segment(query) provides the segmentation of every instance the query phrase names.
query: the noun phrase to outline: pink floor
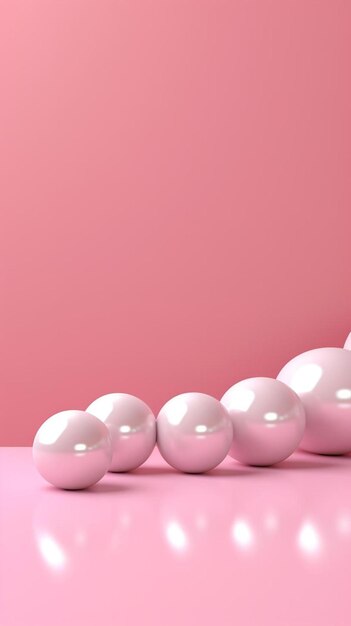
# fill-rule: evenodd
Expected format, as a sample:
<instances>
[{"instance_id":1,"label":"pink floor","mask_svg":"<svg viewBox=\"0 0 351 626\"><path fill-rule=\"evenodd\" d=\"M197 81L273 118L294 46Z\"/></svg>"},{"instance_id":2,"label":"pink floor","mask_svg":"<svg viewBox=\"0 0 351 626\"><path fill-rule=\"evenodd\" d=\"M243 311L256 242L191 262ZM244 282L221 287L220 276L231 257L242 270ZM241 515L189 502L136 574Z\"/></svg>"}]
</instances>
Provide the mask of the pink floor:
<instances>
[{"instance_id":1,"label":"pink floor","mask_svg":"<svg viewBox=\"0 0 351 626\"><path fill-rule=\"evenodd\" d=\"M242 626L348 626L351 622L351 458L319 457L300 453L274 468L261 469L243 467L228 459L216 470L206 475L181 475L166 466L156 451L145 466L130 474L106 476L96 487L84 492L61 492L47 485L34 470L30 448L1 448L0 453L0 626L106 626L110 625L127 626L237 625Z\"/></svg>"}]
</instances>

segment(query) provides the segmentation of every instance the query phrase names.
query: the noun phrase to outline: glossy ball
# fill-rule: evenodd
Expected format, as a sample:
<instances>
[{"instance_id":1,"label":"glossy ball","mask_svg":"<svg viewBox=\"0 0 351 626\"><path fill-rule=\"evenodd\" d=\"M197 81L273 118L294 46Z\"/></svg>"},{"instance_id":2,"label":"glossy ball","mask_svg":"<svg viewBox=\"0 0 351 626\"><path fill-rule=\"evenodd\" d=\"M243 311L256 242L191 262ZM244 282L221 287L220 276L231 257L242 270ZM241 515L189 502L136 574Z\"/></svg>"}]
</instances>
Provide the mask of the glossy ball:
<instances>
[{"instance_id":1,"label":"glossy ball","mask_svg":"<svg viewBox=\"0 0 351 626\"><path fill-rule=\"evenodd\" d=\"M214 468L224 459L228 452L232 441L233 434L231 422L227 411L219 401L208 395L201 393L184 393L169 400L162 408L157 418L157 442L159 450L166 462L178 470L189 473L200 473L208 471Z\"/></svg>"},{"instance_id":2,"label":"glossy ball","mask_svg":"<svg viewBox=\"0 0 351 626\"><path fill-rule=\"evenodd\" d=\"M340 348L321 348L308 351L294 358L283 367L278 376L279 379L289 385L300 397L304 406L306 414L306 429L300 447L307 451L322 454L344 454L351 451L351 351Z\"/></svg>"},{"instance_id":3,"label":"glossy ball","mask_svg":"<svg viewBox=\"0 0 351 626\"><path fill-rule=\"evenodd\" d=\"M230 388L221 399L222 404L227 408L232 421L234 434L230 454L234 458L244 464L262 466L267 466L280 462L290 456L300 442L305 428L305 413L301 402L297 395L287 386L281 382L271 378L259 377L241 381Z\"/></svg>"},{"instance_id":4,"label":"glossy ball","mask_svg":"<svg viewBox=\"0 0 351 626\"><path fill-rule=\"evenodd\" d=\"M44 479L55 486L64 489L84 489L98 482L107 471L111 461L112 455L111 439L108 429L94 416L86 412L77 410L69 410L55 414L44 422L37 432L33 444L33 459L37 469Z\"/></svg>"},{"instance_id":5,"label":"glossy ball","mask_svg":"<svg viewBox=\"0 0 351 626\"><path fill-rule=\"evenodd\" d=\"M109 429L112 440L113 457L109 470L115 472L125 472L135 469L145 462L153 450L156 442L156 419L149 406L137 397L123 393L112 393L101 397L94 401L86 410L101 420Z\"/></svg>"}]
</instances>

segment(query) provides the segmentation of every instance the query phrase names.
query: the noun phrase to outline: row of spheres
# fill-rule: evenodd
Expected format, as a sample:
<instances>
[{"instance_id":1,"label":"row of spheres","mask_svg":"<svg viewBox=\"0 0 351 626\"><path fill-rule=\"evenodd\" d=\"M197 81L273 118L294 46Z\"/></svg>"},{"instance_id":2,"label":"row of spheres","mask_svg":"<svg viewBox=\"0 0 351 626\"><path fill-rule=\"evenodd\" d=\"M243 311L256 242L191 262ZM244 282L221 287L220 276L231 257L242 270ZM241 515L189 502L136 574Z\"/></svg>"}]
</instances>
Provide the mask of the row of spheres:
<instances>
[{"instance_id":1,"label":"row of spheres","mask_svg":"<svg viewBox=\"0 0 351 626\"><path fill-rule=\"evenodd\" d=\"M276 379L262 377L243 380L233 385L219 401L211 396L201 393L184 393L173 398L164 405L156 419L150 408L140 399L125 393L108 394L97 399L83 411L64 411L47 419L39 429L33 442L33 456L36 467L42 476L55 486L67 489L81 489L96 483L107 471L124 472L136 469L149 457L156 443L163 458L177 470L190 473L206 472L214 468L229 454L243 464L265 466L276 464L287 458L298 447L309 452L330 455L351 453L351 332L343 348L323 348L311 350L295 357L282 368Z\"/></svg>"}]
</instances>

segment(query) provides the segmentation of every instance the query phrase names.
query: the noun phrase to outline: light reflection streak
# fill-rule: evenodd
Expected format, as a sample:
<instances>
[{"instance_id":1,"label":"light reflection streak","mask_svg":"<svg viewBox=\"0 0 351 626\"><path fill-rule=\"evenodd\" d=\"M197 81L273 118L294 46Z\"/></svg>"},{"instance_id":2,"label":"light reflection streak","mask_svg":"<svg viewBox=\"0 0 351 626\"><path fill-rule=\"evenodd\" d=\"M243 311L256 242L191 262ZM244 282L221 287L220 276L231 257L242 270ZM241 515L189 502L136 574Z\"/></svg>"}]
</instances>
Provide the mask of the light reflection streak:
<instances>
[{"instance_id":1,"label":"light reflection streak","mask_svg":"<svg viewBox=\"0 0 351 626\"><path fill-rule=\"evenodd\" d=\"M168 524L166 528L166 533L167 539L171 547L177 551L183 552L188 546L188 542L187 537L181 525L178 522L174 521Z\"/></svg>"},{"instance_id":2,"label":"light reflection streak","mask_svg":"<svg viewBox=\"0 0 351 626\"><path fill-rule=\"evenodd\" d=\"M38 539L38 545L40 553L43 559L50 568L57 571L63 570L67 564L67 557L64 551L60 545L53 537L48 534L41 534Z\"/></svg>"},{"instance_id":3,"label":"light reflection streak","mask_svg":"<svg viewBox=\"0 0 351 626\"><path fill-rule=\"evenodd\" d=\"M298 536L298 545L301 550L305 553L312 556L318 554L321 550L322 542L316 526L310 522L304 522L301 527Z\"/></svg>"},{"instance_id":4,"label":"light reflection streak","mask_svg":"<svg viewBox=\"0 0 351 626\"><path fill-rule=\"evenodd\" d=\"M253 545L254 539L253 534L251 528L245 520L241 519L236 521L233 525L232 530L232 536L235 542L240 548L245 550L249 549Z\"/></svg>"}]
</instances>

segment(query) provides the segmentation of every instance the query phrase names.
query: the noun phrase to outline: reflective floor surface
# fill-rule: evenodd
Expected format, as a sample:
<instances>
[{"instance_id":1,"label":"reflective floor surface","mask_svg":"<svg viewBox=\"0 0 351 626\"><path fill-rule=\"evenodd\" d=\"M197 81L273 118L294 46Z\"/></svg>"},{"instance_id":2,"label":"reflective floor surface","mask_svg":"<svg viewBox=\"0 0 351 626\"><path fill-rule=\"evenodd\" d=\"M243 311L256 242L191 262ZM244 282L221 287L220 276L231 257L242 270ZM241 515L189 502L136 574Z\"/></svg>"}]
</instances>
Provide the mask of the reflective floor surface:
<instances>
[{"instance_id":1,"label":"reflective floor surface","mask_svg":"<svg viewBox=\"0 0 351 626\"><path fill-rule=\"evenodd\" d=\"M183 626L211 625L252 626L350 626L351 619L351 457L321 457L299 453L274 468L247 468L228 458L215 470L205 475L182 475L167 467L156 451L142 468L129 474L108 474L96 487L80 492L59 491L44 482L33 467L30 448L1 448L0 453L0 626L110 626Z\"/></svg>"}]
</instances>

